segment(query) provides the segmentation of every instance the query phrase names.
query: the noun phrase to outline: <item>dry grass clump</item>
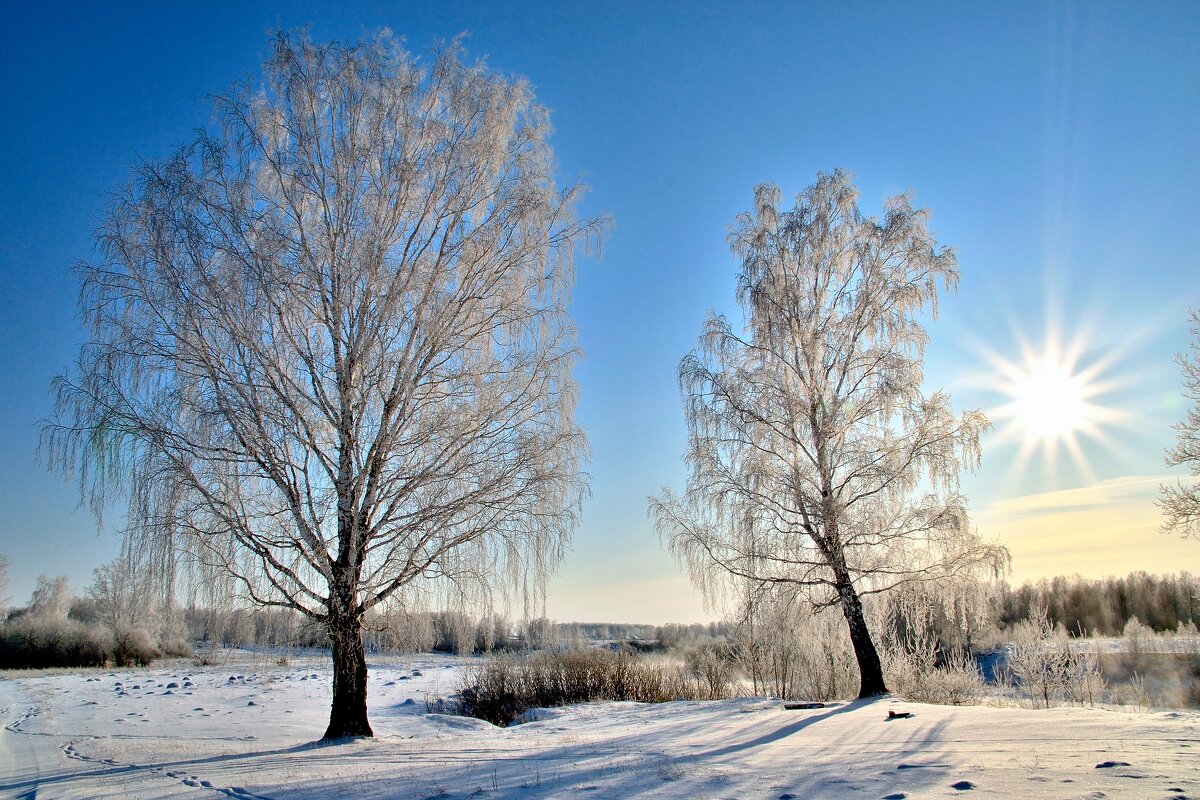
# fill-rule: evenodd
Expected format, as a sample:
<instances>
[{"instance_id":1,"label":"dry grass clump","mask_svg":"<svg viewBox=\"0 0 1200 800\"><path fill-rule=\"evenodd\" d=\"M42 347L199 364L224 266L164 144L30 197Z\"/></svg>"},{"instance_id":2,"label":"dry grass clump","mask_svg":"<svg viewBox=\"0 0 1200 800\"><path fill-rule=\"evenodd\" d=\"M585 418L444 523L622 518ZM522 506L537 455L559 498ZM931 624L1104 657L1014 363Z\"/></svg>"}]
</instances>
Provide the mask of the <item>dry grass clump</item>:
<instances>
[{"instance_id":1,"label":"dry grass clump","mask_svg":"<svg viewBox=\"0 0 1200 800\"><path fill-rule=\"evenodd\" d=\"M468 673L453 709L458 713L483 719L498 725L509 725L529 709L559 706L592 701L629 701L653 703L681 700L709 699L715 692L727 697L729 688L714 687L712 676L693 677L684 667L640 658L630 653L592 649L555 652L538 652L528 656L499 655L488 658Z\"/></svg>"}]
</instances>

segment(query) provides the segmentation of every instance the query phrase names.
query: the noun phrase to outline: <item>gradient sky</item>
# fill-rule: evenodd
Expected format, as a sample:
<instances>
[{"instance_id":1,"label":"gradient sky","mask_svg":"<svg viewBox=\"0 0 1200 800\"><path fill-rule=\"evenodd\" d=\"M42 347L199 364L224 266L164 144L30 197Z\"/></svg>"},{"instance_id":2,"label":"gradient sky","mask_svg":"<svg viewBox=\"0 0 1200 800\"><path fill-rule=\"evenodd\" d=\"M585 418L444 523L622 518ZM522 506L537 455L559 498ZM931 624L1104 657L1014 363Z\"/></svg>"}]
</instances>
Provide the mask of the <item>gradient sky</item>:
<instances>
[{"instance_id":1,"label":"gradient sky","mask_svg":"<svg viewBox=\"0 0 1200 800\"><path fill-rule=\"evenodd\" d=\"M49 413L48 384L75 356L81 339L70 263L91 254L91 237L106 200L138 160L163 157L211 119L207 96L259 70L270 29L309 25L316 40L355 38L386 25L416 50L467 31L467 51L506 73L525 75L554 116L554 145L564 180L580 177L593 187L584 212L607 211L616 221L601 262L581 262L573 309L586 357L577 374L583 395L579 415L593 443L592 492L570 556L550 589L547 613L560 620L690 621L709 617L645 517L645 496L683 483L684 428L674 373L710 307L733 312L734 262L724 241L729 223L750 205L754 184L775 181L789 197L835 166L855 173L864 211L880 213L884 197L911 189L943 242L956 248L963 276L958 296L944 297L928 350L927 384L950 390L957 407L994 411L981 469L964 483L979 531L1010 546L1016 580L1076 572L1091 576L1200 568L1200 543L1161 536L1153 496L1166 471L1161 457L1185 408L1174 354L1188 345L1187 309L1200 304L1200 3L801 4L651 3L47 3L9 0L0 6L0 251L0 551L12 557L10 603L24 603L38 574L67 574L78 591L117 549L115 533L97 533L73 486L47 473L35 458L38 420ZM1033 446L1004 411L1012 368L1053 353L1086 388L1096 425L1076 436L1076 448Z\"/></svg>"}]
</instances>

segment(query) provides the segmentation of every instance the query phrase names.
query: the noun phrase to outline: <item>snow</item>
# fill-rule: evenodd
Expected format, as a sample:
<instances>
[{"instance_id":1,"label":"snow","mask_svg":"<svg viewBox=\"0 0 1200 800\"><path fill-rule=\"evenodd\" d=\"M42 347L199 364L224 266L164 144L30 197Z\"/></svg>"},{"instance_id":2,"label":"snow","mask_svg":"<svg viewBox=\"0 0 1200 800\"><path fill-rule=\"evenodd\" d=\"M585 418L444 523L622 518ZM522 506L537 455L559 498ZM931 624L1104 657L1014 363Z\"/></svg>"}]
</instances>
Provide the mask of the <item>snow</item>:
<instances>
[{"instance_id":1,"label":"snow","mask_svg":"<svg viewBox=\"0 0 1200 800\"><path fill-rule=\"evenodd\" d=\"M663 704L599 703L528 713L528 722L505 729L478 720L428 713L427 699L455 692L465 660L420 656L372 665L369 690L374 739L327 744L314 741L327 723L330 669L316 658L281 667L267 662L36 675L0 679L0 798L234 798L238 800L316 800L320 798L704 798L971 798L1200 797L1200 712L1143 712L1078 708L949 707L912 703L889 698L786 711L778 700L760 698ZM890 711L913 716L888 720Z\"/></svg>"}]
</instances>

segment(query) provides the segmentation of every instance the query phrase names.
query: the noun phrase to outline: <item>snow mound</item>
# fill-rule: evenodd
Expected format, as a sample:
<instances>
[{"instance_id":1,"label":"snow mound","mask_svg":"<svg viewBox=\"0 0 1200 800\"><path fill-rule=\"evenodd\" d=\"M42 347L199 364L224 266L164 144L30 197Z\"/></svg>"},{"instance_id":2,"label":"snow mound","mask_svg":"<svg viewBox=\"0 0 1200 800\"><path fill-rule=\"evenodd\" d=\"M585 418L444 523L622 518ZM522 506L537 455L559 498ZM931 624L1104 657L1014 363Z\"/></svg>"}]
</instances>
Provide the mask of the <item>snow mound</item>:
<instances>
[{"instance_id":1,"label":"snow mound","mask_svg":"<svg viewBox=\"0 0 1200 800\"><path fill-rule=\"evenodd\" d=\"M466 717L444 714L431 713L424 715L424 719L447 729L455 731L492 731L499 730L496 726L489 722L471 717Z\"/></svg>"},{"instance_id":2,"label":"snow mound","mask_svg":"<svg viewBox=\"0 0 1200 800\"><path fill-rule=\"evenodd\" d=\"M561 708L533 708L527 710L516 718L513 723L515 725L534 723L562 718L566 712Z\"/></svg>"}]
</instances>

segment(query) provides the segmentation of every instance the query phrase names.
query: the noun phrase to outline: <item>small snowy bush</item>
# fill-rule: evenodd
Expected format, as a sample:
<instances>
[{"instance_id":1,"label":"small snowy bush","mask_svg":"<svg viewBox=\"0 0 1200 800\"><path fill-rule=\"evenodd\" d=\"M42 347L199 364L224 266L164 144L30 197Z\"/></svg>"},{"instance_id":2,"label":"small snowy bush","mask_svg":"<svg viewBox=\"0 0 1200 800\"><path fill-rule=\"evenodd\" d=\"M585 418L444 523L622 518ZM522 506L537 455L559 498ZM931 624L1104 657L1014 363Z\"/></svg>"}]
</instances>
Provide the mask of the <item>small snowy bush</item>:
<instances>
[{"instance_id":1,"label":"small snowy bush","mask_svg":"<svg viewBox=\"0 0 1200 800\"><path fill-rule=\"evenodd\" d=\"M940 636L945 624L939 624L938 607L929 595L922 593L898 593L886 607L881 622L885 632L882 638L882 658L888 687L896 695L916 701L957 705L974 702L983 691L983 678L970 653L961 647L945 647Z\"/></svg>"},{"instance_id":2,"label":"small snowy bush","mask_svg":"<svg viewBox=\"0 0 1200 800\"><path fill-rule=\"evenodd\" d=\"M1061 624L1053 625L1044 611L1036 611L1033 617L1013 627L1012 632L1013 640L1008 652L1008 669L1018 688L1036 708L1039 704L1046 708L1059 701L1091 705L1101 700L1107 686L1101 672L1097 647L1072 640Z\"/></svg>"},{"instance_id":3,"label":"small snowy bush","mask_svg":"<svg viewBox=\"0 0 1200 800\"><path fill-rule=\"evenodd\" d=\"M737 652L733 645L723 642L706 642L689 649L685 656L685 665L688 673L705 691L706 699L714 700L728 697L736 676L737 668Z\"/></svg>"},{"instance_id":4,"label":"small snowy bush","mask_svg":"<svg viewBox=\"0 0 1200 800\"><path fill-rule=\"evenodd\" d=\"M151 637L145 630L135 627L130 628L120 627L114 633L113 657L116 665L121 667L136 666L148 666L160 654Z\"/></svg>"},{"instance_id":5,"label":"small snowy bush","mask_svg":"<svg viewBox=\"0 0 1200 800\"><path fill-rule=\"evenodd\" d=\"M684 699L692 700L707 698L714 690L709 684L689 677L680 666L640 659L630 653L593 649L589 650L540 652L524 657L505 654L489 657L466 675L456 703L449 707L458 713L487 720L499 725L510 724L532 708L550 707L593 701L663 702ZM727 697L728 687L718 686L715 691Z\"/></svg>"},{"instance_id":6,"label":"small snowy bush","mask_svg":"<svg viewBox=\"0 0 1200 800\"><path fill-rule=\"evenodd\" d=\"M751 680L755 694L770 694L785 699L801 699L823 701L853 697L858 690L858 668L845 626L835 610L819 613L807 604L760 598L753 607L743 612L743 621L736 635L740 665Z\"/></svg>"}]
</instances>

